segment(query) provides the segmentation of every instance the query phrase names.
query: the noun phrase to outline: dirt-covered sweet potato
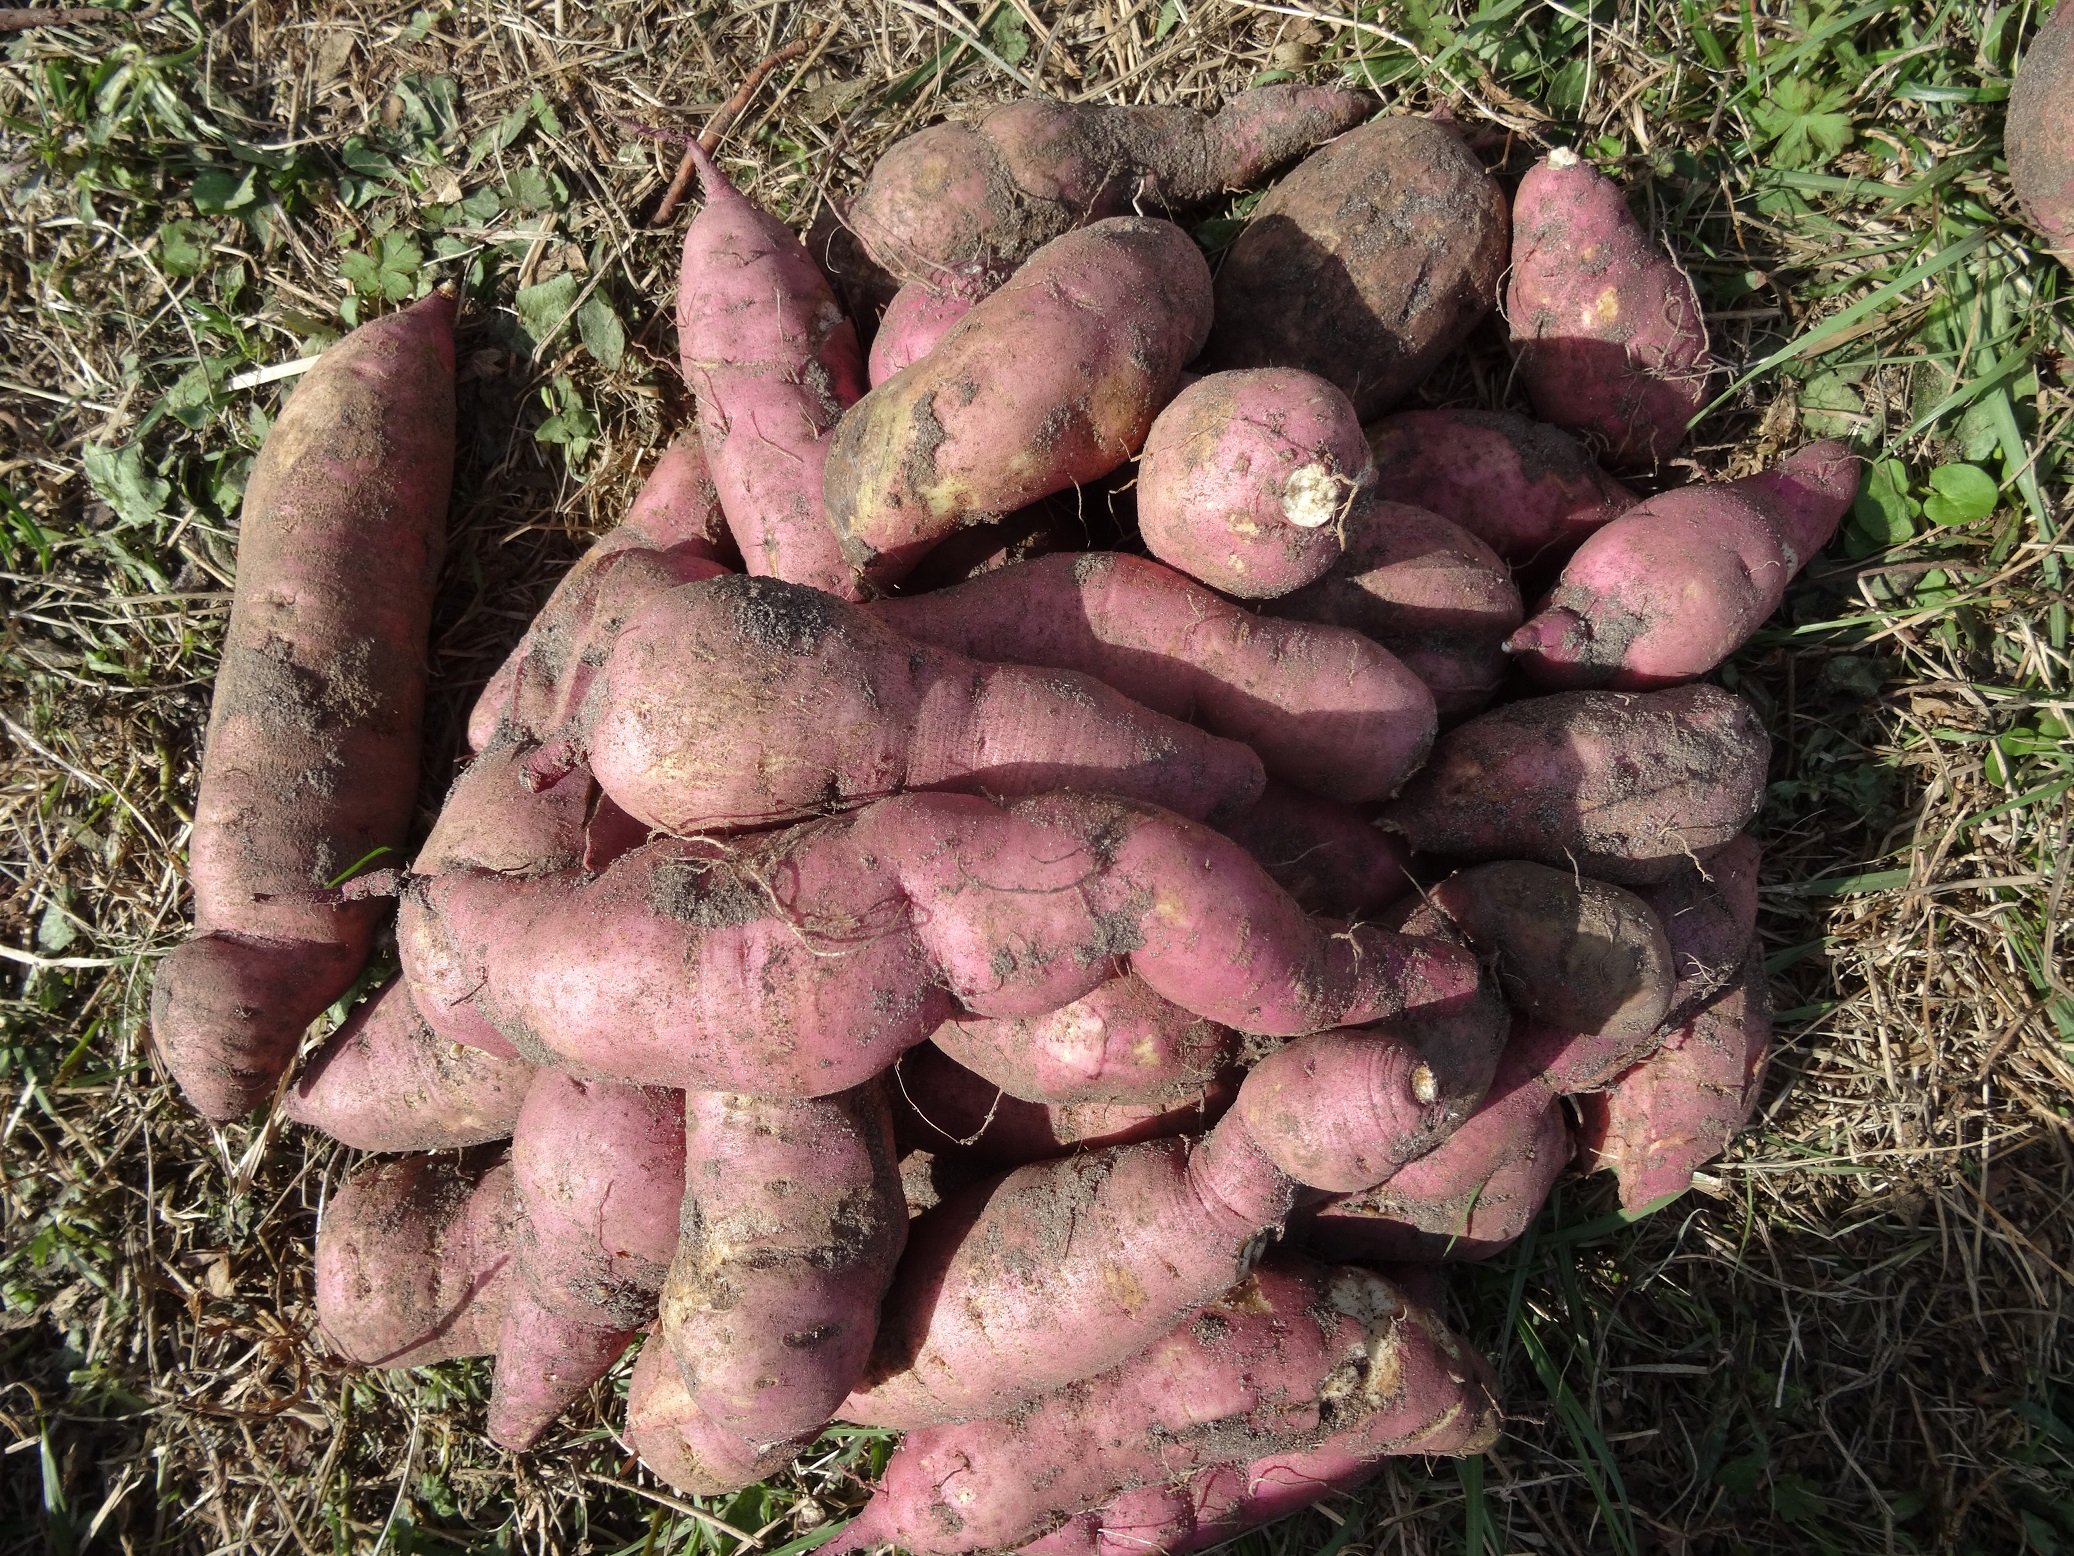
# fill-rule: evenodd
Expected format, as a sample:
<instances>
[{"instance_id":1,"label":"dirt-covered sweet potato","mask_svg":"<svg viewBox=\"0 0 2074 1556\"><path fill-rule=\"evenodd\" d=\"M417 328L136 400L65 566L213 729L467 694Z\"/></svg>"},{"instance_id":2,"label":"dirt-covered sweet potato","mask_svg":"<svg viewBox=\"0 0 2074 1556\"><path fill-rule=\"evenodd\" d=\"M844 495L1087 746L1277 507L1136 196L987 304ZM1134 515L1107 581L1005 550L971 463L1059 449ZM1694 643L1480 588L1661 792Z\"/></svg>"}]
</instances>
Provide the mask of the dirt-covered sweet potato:
<instances>
[{"instance_id":1,"label":"dirt-covered sweet potato","mask_svg":"<svg viewBox=\"0 0 2074 1556\"><path fill-rule=\"evenodd\" d=\"M1119 216L1066 234L1040 249L1011 279L977 305L924 356L876 388L844 413L829 445L824 494L848 563L879 588L895 584L938 541L968 523L999 517L1046 495L1114 471L1139 449L1155 415L1175 393L1183 366L1198 353L1210 325L1211 287L1207 264L1193 242L1170 222Z\"/></svg>"},{"instance_id":2,"label":"dirt-covered sweet potato","mask_svg":"<svg viewBox=\"0 0 2074 1556\"><path fill-rule=\"evenodd\" d=\"M902 287L892 298L880 320L868 357L867 374L870 386L876 387L926 354L956 325L991 287L934 284L920 280Z\"/></svg>"},{"instance_id":3,"label":"dirt-covered sweet potato","mask_svg":"<svg viewBox=\"0 0 2074 1556\"><path fill-rule=\"evenodd\" d=\"M856 332L801 240L785 224L746 200L693 143L705 204L684 235L677 304L680 363L685 381L697 397L701 432L721 506L748 570L856 598L859 586L827 520L822 489L832 430L845 410L866 393L865 367Z\"/></svg>"},{"instance_id":4,"label":"dirt-covered sweet potato","mask_svg":"<svg viewBox=\"0 0 2074 1556\"><path fill-rule=\"evenodd\" d=\"M1270 781L1260 800L1239 815L1219 823L1218 830L1240 844L1307 911L1345 918L1368 916L1404 896L1412 887L1407 851L1396 837L1371 824L1362 811Z\"/></svg>"},{"instance_id":5,"label":"dirt-covered sweet potato","mask_svg":"<svg viewBox=\"0 0 2074 1556\"><path fill-rule=\"evenodd\" d=\"M1346 392L1364 423L1387 409L1421 381L1495 307L1507 260L1510 227L1504 194L1454 128L1431 119L1392 115L1345 134L1311 155L1264 196L1221 264L1216 280L1215 323L1204 359L1208 368L1297 367L1316 373Z\"/></svg>"},{"instance_id":6,"label":"dirt-covered sweet potato","mask_svg":"<svg viewBox=\"0 0 2074 1556\"><path fill-rule=\"evenodd\" d=\"M686 1185L678 1246L661 1298L661 1332L691 1398L715 1426L759 1447L820 1430L858 1381L872 1346L879 1304L906 1241L908 1226L885 1091L874 1081L832 1097L780 1099L719 1092L689 1092L685 1098Z\"/></svg>"},{"instance_id":7,"label":"dirt-covered sweet potato","mask_svg":"<svg viewBox=\"0 0 2074 1556\"><path fill-rule=\"evenodd\" d=\"M1703 405L1713 364L1697 295L1688 276L1629 210L1622 188L1566 148L1557 148L1522 177L1513 204L1512 260L1506 307L1519 376L1541 420L1582 433L1605 447L1615 468L1651 468L1674 456L1687 441L1687 424Z\"/></svg>"},{"instance_id":8,"label":"dirt-covered sweet potato","mask_svg":"<svg viewBox=\"0 0 2074 1556\"><path fill-rule=\"evenodd\" d=\"M1075 787L1141 797L1193 817L1235 813L1257 798L1266 777L1251 750L1142 707L1089 676L1070 671L986 663L917 643L868 613L814 589L773 580L729 576L671 590L652 601L615 638L597 699L533 760L536 781L585 760L617 805L651 827L684 835L791 821L909 789L965 789L1012 796Z\"/></svg>"},{"instance_id":9,"label":"dirt-covered sweet potato","mask_svg":"<svg viewBox=\"0 0 2074 1556\"><path fill-rule=\"evenodd\" d=\"M792 1461L802 1443L791 1441L760 1448L713 1424L693 1399L660 1333L651 1330L639 1350L628 1384L625 1443L651 1472L684 1495L724 1495L774 1475Z\"/></svg>"},{"instance_id":10,"label":"dirt-covered sweet potato","mask_svg":"<svg viewBox=\"0 0 2074 1556\"><path fill-rule=\"evenodd\" d=\"M1753 946L1740 979L1667 1034L1655 1054L1621 1074L1608 1089L1578 1097L1580 1158L1587 1171L1610 1169L1617 1175L1622 1206L1634 1211L1689 1189L1695 1169L1720 1154L1752 1115L1759 1100L1771 1036L1770 1008L1762 957Z\"/></svg>"},{"instance_id":11,"label":"dirt-covered sweet potato","mask_svg":"<svg viewBox=\"0 0 2074 1556\"><path fill-rule=\"evenodd\" d=\"M1861 461L1840 442L1828 441L1802 449L1772 469L1733 482L1679 488L1651 498L1595 531L1570 559L1550 596L1505 645L1534 681L1552 687L1602 686L1638 690L1675 684L1707 673L1744 643L1779 605L1789 582L1831 536L1857 493Z\"/></svg>"},{"instance_id":12,"label":"dirt-covered sweet potato","mask_svg":"<svg viewBox=\"0 0 2074 1556\"><path fill-rule=\"evenodd\" d=\"M1320 579L1266 605L1274 615L1354 629L1379 642L1430 689L1440 717L1460 717L1483 707L1503 679L1508 666L1502 646L1523 617L1519 593L1503 560L1471 533L1434 513L1394 502L1368 501L1356 505L1344 521L1345 550Z\"/></svg>"},{"instance_id":13,"label":"dirt-covered sweet potato","mask_svg":"<svg viewBox=\"0 0 2074 1556\"><path fill-rule=\"evenodd\" d=\"M509 1160L502 1149L459 1157L416 1155L375 1162L349 1177L323 1206L313 1259L318 1324L331 1344L352 1360L380 1367L405 1367L494 1352L515 1282L514 1247L519 1212Z\"/></svg>"},{"instance_id":14,"label":"dirt-covered sweet potato","mask_svg":"<svg viewBox=\"0 0 2074 1556\"><path fill-rule=\"evenodd\" d=\"M1507 704L1440 736L1431 759L1384 811L1381 820L1419 851L1467 859L1526 858L1629 886L1668 879L1688 857L1703 859L1729 842L1755 815L1764 793L1770 742L1751 704L1710 684L1646 693L1568 692Z\"/></svg>"},{"instance_id":15,"label":"dirt-covered sweet potato","mask_svg":"<svg viewBox=\"0 0 2074 1556\"><path fill-rule=\"evenodd\" d=\"M972 124L944 123L911 134L881 154L846 217L876 261L902 279L938 282L1007 274L1053 238L1085 223L1134 211L1183 209L1256 184L1305 152L1370 116L1378 99L1357 89L1284 83L1238 93L1212 117L1178 106L1115 107L1037 99L1002 104Z\"/></svg>"},{"instance_id":16,"label":"dirt-covered sweet potato","mask_svg":"<svg viewBox=\"0 0 2074 1556\"><path fill-rule=\"evenodd\" d=\"M1348 514L1375 477L1372 459L1351 402L1338 388L1314 374L1285 368L1265 367L1203 376L1184 389L1155 418L1140 455L1137 511L1143 544L1160 561L1225 594L1250 600L1281 596L1322 576L1339 557Z\"/></svg>"},{"instance_id":17,"label":"dirt-covered sweet potato","mask_svg":"<svg viewBox=\"0 0 2074 1556\"><path fill-rule=\"evenodd\" d=\"M2004 140L2010 180L2027 220L2066 264L2074 265L2074 10L2060 5L2040 25L2023 54L2009 98Z\"/></svg>"},{"instance_id":18,"label":"dirt-covered sweet potato","mask_svg":"<svg viewBox=\"0 0 2074 1556\"><path fill-rule=\"evenodd\" d=\"M1700 863L1688 861L1670 879L1639 892L1664 926L1677 982L1666 1022L1678 1024L1737 979L1755 933L1761 847L1745 833Z\"/></svg>"},{"instance_id":19,"label":"dirt-covered sweet potato","mask_svg":"<svg viewBox=\"0 0 2074 1556\"><path fill-rule=\"evenodd\" d=\"M534 1065L440 1038L426 1025L401 978L390 981L353 1011L342 1026L311 1059L282 1102L287 1116L361 1150L392 1152L430 1151L474 1146L510 1136L534 1073Z\"/></svg>"},{"instance_id":20,"label":"dirt-covered sweet potato","mask_svg":"<svg viewBox=\"0 0 2074 1556\"><path fill-rule=\"evenodd\" d=\"M1112 552L1042 557L932 594L875 603L869 610L902 632L940 648L990 662L1044 666L1087 674L1147 707L1252 746L1270 774L1303 789L1351 804L1386 797L1426 755L1434 725L1429 692L1403 664L1355 630L1264 618L1231 604L1170 568L1145 558Z\"/></svg>"},{"instance_id":21,"label":"dirt-covered sweet potato","mask_svg":"<svg viewBox=\"0 0 2074 1556\"><path fill-rule=\"evenodd\" d=\"M196 934L159 964L151 997L153 1041L193 1107L215 1121L241 1117L274 1091L309 1023L353 986L384 910L376 901L337 905L314 895L376 854L391 853L405 843L416 793L430 615L444 543L455 435L453 298L436 292L410 308L363 325L326 352L297 385L266 438L243 497L233 606L214 692L188 859Z\"/></svg>"},{"instance_id":22,"label":"dirt-covered sweet potato","mask_svg":"<svg viewBox=\"0 0 2074 1556\"><path fill-rule=\"evenodd\" d=\"M1597 527L1634 505L1639 499L1599 467L1584 446L1568 433L1517 414L1464 409L1399 411L1365 429L1377 467L1376 497L1432 511L1471 532L1511 566L1522 568L1565 555Z\"/></svg>"}]
</instances>

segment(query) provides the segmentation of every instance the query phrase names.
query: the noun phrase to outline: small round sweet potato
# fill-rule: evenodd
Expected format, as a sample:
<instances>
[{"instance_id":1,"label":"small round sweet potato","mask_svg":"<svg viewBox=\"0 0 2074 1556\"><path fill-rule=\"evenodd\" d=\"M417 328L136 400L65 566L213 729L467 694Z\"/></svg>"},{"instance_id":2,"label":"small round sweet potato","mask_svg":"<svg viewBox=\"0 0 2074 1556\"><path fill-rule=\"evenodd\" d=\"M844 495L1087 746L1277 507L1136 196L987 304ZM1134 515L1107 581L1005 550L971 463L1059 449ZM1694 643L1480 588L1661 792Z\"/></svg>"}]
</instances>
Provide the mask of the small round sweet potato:
<instances>
[{"instance_id":1,"label":"small round sweet potato","mask_svg":"<svg viewBox=\"0 0 2074 1556\"><path fill-rule=\"evenodd\" d=\"M1139 461L1138 509L1141 537L1154 556L1217 590L1243 599L1281 596L1322 576L1338 557L1347 514L1375 473L1352 403L1338 389L1316 375L1277 367L1208 375L1183 389L1153 423Z\"/></svg>"},{"instance_id":2,"label":"small round sweet potato","mask_svg":"<svg viewBox=\"0 0 2074 1556\"><path fill-rule=\"evenodd\" d=\"M1379 119L1339 137L1308 157L1264 197L1218 271L1215 322L1205 359L1212 369L1291 366L1317 373L1346 392L1364 422L1387 409L1424 378L1495 307L1510 245L1505 195L1453 128L1429 119L1399 116Z\"/></svg>"}]
</instances>

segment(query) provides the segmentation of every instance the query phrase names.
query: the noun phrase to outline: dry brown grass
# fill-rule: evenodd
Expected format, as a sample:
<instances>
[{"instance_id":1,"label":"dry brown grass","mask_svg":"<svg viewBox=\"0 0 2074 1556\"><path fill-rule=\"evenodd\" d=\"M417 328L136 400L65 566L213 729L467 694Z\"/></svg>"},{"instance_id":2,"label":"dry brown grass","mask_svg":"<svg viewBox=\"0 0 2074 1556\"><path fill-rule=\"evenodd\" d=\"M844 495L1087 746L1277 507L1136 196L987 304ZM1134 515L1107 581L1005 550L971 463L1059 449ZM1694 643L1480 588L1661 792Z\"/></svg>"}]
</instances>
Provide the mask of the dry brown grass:
<instances>
[{"instance_id":1,"label":"dry brown grass","mask_svg":"<svg viewBox=\"0 0 2074 1556\"><path fill-rule=\"evenodd\" d=\"M609 523L685 409L671 366L675 236L643 227L677 152L630 125L687 135L778 42L812 40L724 138L722 164L757 198L802 224L898 134L1016 90L999 64L942 53L971 28L1029 84L1071 98L1211 104L1268 68L1329 73L1348 50L1399 62L1403 106L1450 105L1494 162L1524 152L1565 66L1589 61L1571 126L1623 138L1653 211L1711 296L1724 356L1751 363L1843 312L1891 245L1983 240L1982 257L1888 298L1849 344L1866 359L1850 396L1770 371L1707 423L1696 466L1739 474L1823 416L1922 471L1976 453L1957 411L1914 425L1999 340L2030 355L2038 378L2009 400L2020 446L2051 453L2073 414L2062 276L1999 233L2009 198L1991 163L2000 110L1895 93L1899 64L1856 84L1857 141L1814 183L1784 184L1728 153L1753 114L1734 51L1747 22L1760 77L1835 13L1611 7L1573 43L1552 0L1501 21L1497 56L1449 55L1427 7L1393 8L1357 32L1243 0L965 6L934 0L675 8L492 0L451 10L223 2L127 22L19 34L0 66L0 483L5 485L1 951L0 1538L8 1550L652 1550L780 1544L854 1503L875 1436L835 1435L786 1483L697 1509L660 1493L611 1440L611 1383L524 1458L482 1443L483 1363L390 1377L335 1362L309 1334L309 1233L352 1154L290 1126L206 1128L181 1108L149 1054L143 1023L151 960L182 932L181 856L234 547L230 485L279 389L227 390L225 377L304 354L340 328L340 262L446 206L449 247L409 280L486 267L462 325L462 440L423 800L443 790L469 698L584 537ZM2074 839L2063 478L2048 462L2035 510L2018 489L1996 514L1818 568L1733 670L1778 736L1763 923L1785 1016L1762 1119L1698 1196L1621 1227L1605 1182L1567 1183L1529 1246L1456 1282L1457 1317L1503 1367L1514 1431L1485 1465L1401 1464L1366 1497L1280 1528L1267 1548L1417 1551L2047 1550L2074 1540L2074 1368L2062 1326L2073 1276L2068 867ZM1863 12L1843 36L1936 59L1962 90L2007 65L2006 19ZM537 350L512 308L514 289L567 274L611 300L628 346L609 370L568 331ZM398 179L353 170L347 142L405 126L437 77L459 86L445 166L391 147ZM1510 403L1503 347L1483 336L1425 392L1434 402ZM468 170L463 147L538 95L549 109ZM549 412L577 404L597 425L584 454L536 436ZM240 218L235 180L270 163L270 223ZM135 447L143 463L84 472L89 450ZM1935 193L1891 209L1881 191L1930 175ZM211 224L192 262L165 220ZM1692 29L1710 25L1732 63L1711 71ZM1873 160L1876 130L1911 152L1899 172ZM461 212L482 188L542 198Z\"/></svg>"}]
</instances>

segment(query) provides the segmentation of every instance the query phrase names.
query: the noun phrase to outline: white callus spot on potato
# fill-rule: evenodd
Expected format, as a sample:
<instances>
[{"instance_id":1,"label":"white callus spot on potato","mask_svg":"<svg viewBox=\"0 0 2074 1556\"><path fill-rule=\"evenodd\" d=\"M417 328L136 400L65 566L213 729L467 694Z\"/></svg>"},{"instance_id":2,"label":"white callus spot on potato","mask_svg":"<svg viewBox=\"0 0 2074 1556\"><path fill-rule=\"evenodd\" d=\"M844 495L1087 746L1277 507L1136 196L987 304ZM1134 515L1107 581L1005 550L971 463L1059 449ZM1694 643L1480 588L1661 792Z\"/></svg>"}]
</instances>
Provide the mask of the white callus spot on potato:
<instances>
[{"instance_id":1,"label":"white callus spot on potato","mask_svg":"<svg viewBox=\"0 0 2074 1556\"><path fill-rule=\"evenodd\" d=\"M1334 521L1339 515L1349 483L1323 463L1311 463L1293 472L1283 486L1282 513L1290 523L1305 529L1319 528Z\"/></svg>"}]
</instances>

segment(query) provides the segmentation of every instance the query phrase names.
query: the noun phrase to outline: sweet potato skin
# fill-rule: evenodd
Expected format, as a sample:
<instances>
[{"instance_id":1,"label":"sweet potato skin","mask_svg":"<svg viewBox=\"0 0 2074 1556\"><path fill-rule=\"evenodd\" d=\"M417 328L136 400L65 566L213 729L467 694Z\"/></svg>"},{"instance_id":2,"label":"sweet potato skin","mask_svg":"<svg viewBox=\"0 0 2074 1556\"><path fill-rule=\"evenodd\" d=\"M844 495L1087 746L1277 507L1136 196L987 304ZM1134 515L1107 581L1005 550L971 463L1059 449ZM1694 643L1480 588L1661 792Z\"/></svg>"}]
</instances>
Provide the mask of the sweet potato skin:
<instances>
[{"instance_id":1,"label":"sweet potato skin","mask_svg":"<svg viewBox=\"0 0 2074 1556\"><path fill-rule=\"evenodd\" d=\"M323 355L284 406L258 458L243 501L236 589L211 711L189 855L196 936L160 963L153 988L152 1025L156 1046L196 1110L217 1121L243 1116L274 1090L309 1022L348 990L365 960L382 907L372 901L334 907L309 896L372 854L404 844L414 803L431 608L442 552L454 447L453 299L437 292L410 308L360 327Z\"/></svg>"},{"instance_id":2,"label":"sweet potato skin","mask_svg":"<svg viewBox=\"0 0 2074 1556\"><path fill-rule=\"evenodd\" d=\"M282 1103L288 1117L363 1151L418 1152L471 1147L510 1136L534 1073L534 1065L439 1038L422 1019L402 979L392 979L353 1011L337 1031L312 1058Z\"/></svg>"},{"instance_id":3,"label":"sweet potato skin","mask_svg":"<svg viewBox=\"0 0 2074 1556\"><path fill-rule=\"evenodd\" d=\"M937 285L926 282L911 282L896 293L881 317L868 357L867 370L870 387L877 387L920 358L927 355L990 288L969 284Z\"/></svg>"},{"instance_id":4,"label":"sweet potato skin","mask_svg":"<svg viewBox=\"0 0 2074 1556\"><path fill-rule=\"evenodd\" d=\"M629 1381L624 1441L651 1471L676 1490L687 1495L724 1495L782 1471L803 1444L789 1441L760 1448L717 1426L703 1413L685 1385L675 1361L659 1334L652 1329L638 1353Z\"/></svg>"},{"instance_id":5,"label":"sweet potato skin","mask_svg":"<svg viewBox=\"0 0 2074 1556\"><path fill-rule=\"evenodd\" d=\"M1374 492L1378 499L1430 510L1469 531L1515 569L1564 556L1599 526L1637 503L1638 498L1598 466L1581 443L1561 430L1512 413L1449 409L1404 411L1380 418L1365 429L1379 472Z\"/></svg>"},{"instance_id":6,"label":"sweet potato skin","mask_svg":"<svg viewBox=\"0 0 2074 1556\"><path fill-rule=\"evenodd\" d=\"M1468 859L1519 858L1585 871L1598 879L1629 886L1664 880L1690 855L1703 859L1730 841L1755 815L1763 796L1770 742L1750 704L1712 685L1696 684L1640 695L1570 691L1513 703L1480 715L1440 737L1431 760L1382 813L1382 824L1402 834L1416 851Z\"/></svg>"},{"instance_id":7,"label":"sweet potato skin","mask_svg":"<svg viewBox=\"0 0 2074 1556\"><path fill-rule=\"evenodd\" d=\"M1211 288L1207 264L1191 240L1169 222L1119 216L1070 232L1046 245L1003 285L971 310L929 353L869 393L843 416L828 450L825 496L848 562L881 589L898 582L932 545L965 524L1007 513L1075 483L1094 480L1123 464L1141 445L1154 417L1175 391L1183 365L1198 353L1210 324Z\"/></svg>"},{"instance_id":8,"label":"sweet potato skin","mask_svg":"<svg viewBox=\"0 0 2074 1556\"><path fill-rule=\"evenodd\" d=\"M1677 981L1666 1023L1682 1024L1701 1006L1736 981L1755 934L1761 847L1746 832L1709 857L1703 865L1689 861L1667 880L1640 893L1664 926Z\"/></svg>"},{"instance_id":9,"label":"sweet potato skin","mask_svg":"<svg viewBox=\"0 0 2074 1556\"><path fill-rule=\"evenodd\" d=\"M1216 590L1243 599L1273 599L1324 575L1339 556L1344 518L1374 479L1374 466L1351 403L1335 386L1310 372L1270 367L1207 375L1184 387L1153 421L1139 459L1138 511L1141 537L1153 556Z\"/></svg>"},{"instance_id":10,"label":"sweet potato skin","mask_svg":"<svg viewBox=\"0 0 2074 1556\"><path fill-rule=\"evenodd\" d=\"M2074 122L2070 122L2066 107L2074 93L2074 13L2057 7L2033 35L2020 63L2009 98L2004 140L2010 179L2028 221L2065 263L2074 264Z\"/></svg>"},{"instance_id":11,"label":"sweet potato skin","mask_svg":"<svg viewBox=\"0 0 2074 1556\"><path fill-rule=\"evenodd\" d=\"M1259 801L1237 816L1220 823L1218 829L1237 843L1307 911L1342 918L1368 917L1404 896L1412 886L1407 853L1398 839L1369 823L1362 811L1271 781Z\"/></svg>"},{"instance_id":12,"label":"sweet potato skin","mask_svg":"<svg viewBox=\"0 0 2074 1556\"><path fill-rule=\"evenodd\" d=\"M1505 645L1534 681L1552 687L1600 686L1637 690L1676 684L1710 671L1751 636L1780 603L1789 582L1834 532L1858 491L1860 461L1841 442L1809 445L1769 471L1720 485L1683 487L1648 500L1596 531L1579 547L1541 610Z\"/></svg>"},{"instance_id":13,"label":"sweet potato skin","mask_svg":"<svg viewBox=\"0 0 2074 1556\"><path fill-rule=\"evenodd\" d=\"M1509 219L1504 195L1454 129L1429 119L1391 115L1350 131L1311 155L1263 197L1216 275L1216 321L1205 359L1209 369L1293 366L1319 374L1346 392L1364 422L1380 414L1421 381L1495 305L1509 247Z\"/></svg>"},{"instance_id":14,"label":"sweet potato skin","mask_svg":"<svg viewBox=\"0 0 2074 1556\"><path fill-rule=\"evenodd\" d=\"M1652 468L1677 453L1687 441L1686 425L1703 404L1713 364L1697 297L1689 278L1631 214L1620 186L1567 150L1559 149L1525 173L1514 198L1512 263L1506 308L1520 377L1540 418L1602 442L1616 468Z\"/></svg>"}]
</instances>

